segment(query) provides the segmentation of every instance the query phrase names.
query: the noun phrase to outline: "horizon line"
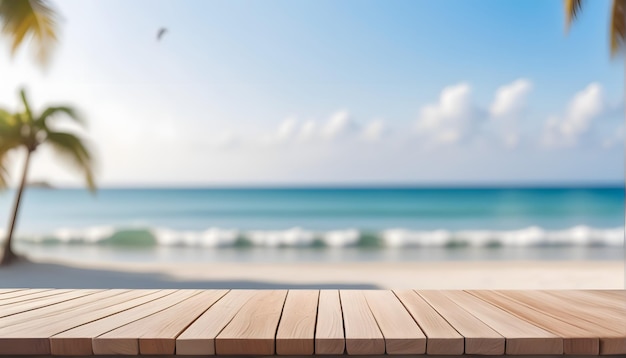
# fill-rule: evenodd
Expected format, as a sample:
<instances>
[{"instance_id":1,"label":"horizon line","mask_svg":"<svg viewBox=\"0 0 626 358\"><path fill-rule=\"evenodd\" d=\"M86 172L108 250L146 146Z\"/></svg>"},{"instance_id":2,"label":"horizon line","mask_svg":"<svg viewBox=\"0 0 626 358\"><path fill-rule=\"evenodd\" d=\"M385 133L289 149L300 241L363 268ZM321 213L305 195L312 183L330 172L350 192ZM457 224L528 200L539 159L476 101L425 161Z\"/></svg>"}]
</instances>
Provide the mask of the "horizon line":
<instances>
[{"instance_id":1,"label":"horizon line","mask_svg":"<svg viewBox=\"0 0 626 358\"><path fill-rule=\"evenodd\" d=\"M386 183L347 183L343 182L333 183L185 183L158 183L154 184L144 183L107 184L98 187L98 189L474 189L511 189L590 188L624 188L626 183L617 181L599 181L595 182L534 182L522 183L518 182L488 183L467 182L433 183L413 183L409 182L397 183L390 182ZM75 185L51 184L51 189L85 189L80 185ZM40 187L27 185L27 189L37 189ZM14 185L7 189L15 189Z\"/></svg>"}]
</instances>

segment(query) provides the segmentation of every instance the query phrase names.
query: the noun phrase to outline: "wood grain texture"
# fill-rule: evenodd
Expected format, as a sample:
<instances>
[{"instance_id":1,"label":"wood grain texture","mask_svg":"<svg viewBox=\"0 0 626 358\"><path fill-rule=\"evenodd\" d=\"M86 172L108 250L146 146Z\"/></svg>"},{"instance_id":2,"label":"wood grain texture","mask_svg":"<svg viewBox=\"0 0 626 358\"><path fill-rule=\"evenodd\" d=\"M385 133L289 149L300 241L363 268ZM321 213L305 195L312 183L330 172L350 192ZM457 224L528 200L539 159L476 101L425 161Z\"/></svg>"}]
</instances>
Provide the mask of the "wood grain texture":
<instances>
[{"instance_id":1,"label":"wood grain texture","mask_svg":"<svg viewBox=\"0 0 626 358\"><path fill-rule=\"evenodd\" d=\"M45 299L49 300L51 297L56 296L62 294L66 294L75 290L68 289L49 290L32 290L37 292L23 293L16 297L6 298L0 301L0 308L5 311L13 307L24 305L27 303L34 303L41 300Z\"/></svg>"},{"instance_id":2,"label":"wood grain texture","mask_svg":"<svg viewBox=\"0 0 626 358\"><path fill-rule=\"evenodd\" d=\"M276 335L276 354L281 355L313 355L314 349L315 332L319 292L318 290L289 290L286 299Z\"/></svg>"},{"instance_id":3,"label":"wood grain texture","mask_svg":"<svg viewBox=\"0 0 626 358\"><path fill-rule=\"evenodd\" d=\"M232 290L212 306L194 322L180 335L176 338L176 353L179 355L215 355L215 338L233 318L245 304L249 300L255 295L256 291L250 290Z\"/></svg>"},{"instance_id":4,"label":"wood grain texture","mask_svg":"<svg viewBox=\"0 0 626 358\"><path fill-rule=\"evenodd\" d=\"M217 354L232 355L273 355L275 352L275 336L285 300L287 292L286 290L273 290L271 291L258 291L241 309L232 320L217 337L215 341L216 351Z\"/></svg>"},{"instance_id":5,"label":"wood grain texture","mask_svg":"<svg viewBox=\"0 0 626 358\"><path fill-rule=\"evenodd\" d=\"M341 304L343 311L346 342L346 352L350 355L373 355L385 353L385 343L384 338L370 309L364 296L363 291L351 290L341 290L340 293Z\"/></svg>"},{"instance_id":6,"label":"wood grain texture","mask_svg":"<svg viewBox=\"0 0 626 358\"><path fill-rule=\"evenodd\" d=\"M538 355L563 354L563 339L552 333L538 327L478 298L463 291L442 291L444 295L489 326L506 339L506 354L513 355Z\"/></svg>"},{"instance_id":7,"label":"wood grain texture","mask_svg":"<svg viewBox=\"0 0 626 358\"><path fill-rule=\"evenodd\" d=\"M498 291L479 291L471 290L467 292L489 303L497 306L510 313L535 325L555 334L563 339L563 350L564 354L575 355L599 355L599 339L580 327L575 326L538 311L532 307L511 299L503 295Z\"/></svg>"},{"instance_id":8,"label":"wood grain texture","mask_svg":"<svg viewBox=\"0 0 626 358\"><path fill-rule=\"evenodd\" d=\"M615 314L619 317L626 315L626 299L618 300L593 293L593 291L569 290L551 290L549 291L541 291L559 298L570 301L582 307L592 307L596 310L607 312L611 312Z\"/></svg>"},{"instance_id":9,"label":"wood grain texture","mask_svg":"<svg viewBox=\"0 0 626 358\"><path fill-rule=\"evenodd\" d=\"M597 309L596 305L590 306L582 306L570 300L566 300L547 293L538 291L534 292L522 291L507 291L501 293L507 296L532 307L538 311L586 330L590 334L599 338L599 353L605 355L626 354L626 323L625 316L618 316L614 314Z\"/></svg>"},{"instance_id":10,"label":"wood grain texture","mask_svg":"<svg viewBox=\"0 0 626 358\"><path fill-rule=\"evenodd\" d=\"M383 335L385 341L386 353L391 355L406 354L424 354L426 351L426 337L413 318L395 295L391 291L383 290L373 290L364 292L366 300Z\"/></svg>"},{"instance_id":11,"label":"wood grain texture","mask_svg":"<svg viewBox=\"0 0 626 358\"><path fill-rule=\"evenodd\" d=\"M92 337L92 345L93 353L97 355L104 354L138 355L138 351L135 351L135 346L129 346L127 340L123 338L116 339L114 342L104 339L100 339L100 337L110 331L167 309L183 301L202 292L198 290L180 290L148 303L148 304L136 307L140 310L131 309L108 317L112 319L113 327L107 322L103 325L107 318L93 322L97 328ZM137 337L130 337L129 341L136 342Z\"/></svg>"},{"instance_id":12,"label":"wood grain texture","mask_svg":"<svg viewBox=\"0 0 626 358\"><path fill-rule=\"evenodd\" d=\"M464 338L434 309L420 296L415 292L411 290L398 290L393 291L423 331L427 338L426 353L430 355L456 355L463 354L464 350Z\"/></svg>"},{"instance_id":13,"label":"wood grain texture","mask_svg":"<svg viewBox=\"0 0 626 358\"><path fill-rule=\"evenodd\" d=\"M6 288L4 289L0 289L0 297L1 299L2 295L9 293L11 293L19 291L25 291L28 289L22 288Z\"/></svg>"},{"instance_id":14,"label":"wood grain texture","mask_svg":"<svg viewBox=\"0 0 626 358\"><path fill-rule=\"evenodd\" d=\"M589 357L599 355L624 356L626 350L626 291L607 290L587 291L574 290L508 291L458 291L268 290L88 290L0 289L0 356L86 356L127 355L148 357L217 355L224 356L270 356L276 354L288 356L323 355L329 357L346 355L373 356L393 355L412 356L424 354L454 357L479 355L556 358L563 354Z\"/></svg>"},{"instance_id":15,"label":"wood grain texture","mask_svg":"<svg viewBox=\"0 0 626 358\"><path fill-rule=\"evenodd\" d=\"M439 291L415 291L422 297L462 335L465 337L465 354L490 355L501 355L505 353L505 340L503 336L499 334L476 317L453 302Z\"/></svg>"},{"instance_id":16,"label":"wood grain texture","mask_svg":"<svg viewBox=\"0 0 626 358\"><path fill-rule=\"evenodd\" d=\"M171 292L160 290L132 290L129 295L119 295L114 298L120 302L112 305L112 300L108 300L98 305L83 307L91 311L81 315L85 322L81 324L90 323L124 311L133 308L140 306L149 302L165 296ZM87 339L77 339L74 337L68 337L64 338L57 335L50 337L51 352L56 355L73 355L84 354L85 352L92 351L91 344L91 338Z\"/></svg>"},{"instance_id":17,"label":"wood grain texture","mask_svg":"<svg viewBox=\"0 0 626 358\"><path fill-rule=\"evenodd\" d=\"M87 355L95 353L96 348L93 344L93 338L97 337L105 333L124 325L164 309L174 304L180 300L191 296L196 291L186 290L162 290L155 294L157 297L150 297L147 302L107 316L97 320L74 328L55 335L50 338L50 343L51 349L55 355Z\"/></svg>"},{"instance_id":18,"label":"wood grain texture","mask_svg":"<svg viewBox=\"0 0 626 358\"><path fill-rule=\"evenodd\" d=\"M224 290L210 290L200 292L169 307L94 338L94 342L99 346L98 354L119 354L120 346L125 355L129 352L133 355L158 355L175 354L175 338L188 326L228 291Z\"/></svg>"},{"instance_id":19,"label":"wood grain texture","mask_svg":"<svg viewBox=\"0 0 626 358\"><path fill-rule=\"evenodd\" d=\"M24 322L33 321L40 318L44 318L58 313L76 309L76 307L89 302L93 302L94 300L98 300L101 295L108 295L103 291L88 295L78 297L73 300L69 300L52 305L47 306L10 315L0 318L0 327L7 327ZM2 308L0 308L0 312L2 312Z\"/></svg>"},{"instance_id":20,"label":"wood grain texture","mask_svg":"<svg viewBox=\"0 0 626 358\"><path fill-rule=\"evenodd\" d=\"M34 310L29 311L6 317L0 319L0 335L4 336L7 332L12 333L18 331L31 331L50 324L54 325L60 321L66 322L69 319L80 319L85 314L91 313L94 305L97 306L103 304L108 303L111 298L115 299L120 296L124 297L134 293L129 290L107 290L84 296L68 301ZM114 300L109 304L116 304L119 300Z\"/></svg>"},{"instance_id":21,"label":"wood grain texture","mask_svg":"<svg viewBox=\"0 0 626 358\"><path fill-rule=\"evenodd\" d=\"M62 292L55 295L19 302L4 306L0 310L0 318L9 316L20 313L39 309L75 299L102 291L103 290L58 290Z\"/></svg>"},{"instance_id":22,"label":"wood grain texture","mask_svg":"<svg viewBox=\"0 0 626 358\"><path fill-rule=\"evenodd\" d=\"M315 355L340 355L344 353L345 347L344 329L343 322L343 317L340 299L338 290L321 290L319 300L317 322L315 334Z\"/></svg>"},{"instance_id":23,"label":"wood grain texture","mask_svg":"<svg viewBox=\"0 0 626 358\"><path fill-rule=\"evenodd\" d=\"M27 290L19 290L6 292L0 296L0 305L3 305L15 302L25 301L29 299L34 297L38 297L57 294L63 291L58 290L48 289L29 289ZM27 298L28 295L30 298Z\"/></svg>"},{"instance_id":24,"label":"wood grain texture","mask_svg":"<svg viewBox=\"0 0 626 358\"><path fill-rule=\"evenodd\" d=\"M7 355L18 354L23 355L50 354L49 337L54 334L73 327L73 321L60 319L54 315L40 315L30 320L22 320L18 323L12 322L13 324L1 326L0 331L0 355ZM72 304L76 307L80 307L80 303L85 303L84 300L88 298L92 301L97 300L101 300L114 294L109 292L102 291L94 294L81 297L72 300ZM10 315L5 322L15 317ZM73 316L75 321L82 316ZM26 314L33 312L29 310ZM25 340L29 344L24 344Z\"/></svg>"}]
</instances>

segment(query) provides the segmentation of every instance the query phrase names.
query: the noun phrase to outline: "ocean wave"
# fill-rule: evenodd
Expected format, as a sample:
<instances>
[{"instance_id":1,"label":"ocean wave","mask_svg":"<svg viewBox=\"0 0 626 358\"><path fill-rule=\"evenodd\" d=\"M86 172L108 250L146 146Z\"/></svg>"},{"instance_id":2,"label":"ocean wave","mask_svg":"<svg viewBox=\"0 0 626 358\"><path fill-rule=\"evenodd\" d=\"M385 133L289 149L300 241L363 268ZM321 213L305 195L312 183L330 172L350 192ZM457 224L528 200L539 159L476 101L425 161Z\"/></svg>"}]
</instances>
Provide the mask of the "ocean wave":
<instances>
[{"instance_id":1,"label":"ocean wave","mask_svg":"<svg viewBox=\"0 0 626 358\"><path fill-rule=\"evenodd\" d=\"M362 231L353 228L320 232L295 227L287 230L253 230L247 231L232 229L213 228L197 231L162 228L139 228L121 229L105 226L80 229L61 228L47 235L26 235L18 237L19 241L34 244L59 244L149 247L166 246L210 248L231 247L327 247L331 248L354 247L402 248L411 247L530 247L553 246L622 246L624 242L624 228L601 229L584 226L578 226L562 230L546 230L539 227L532 227L516 230L461 230L457 231L443 230L424 231L403 229L389 229L378 232Z\"/></svg>"}]
</instances>

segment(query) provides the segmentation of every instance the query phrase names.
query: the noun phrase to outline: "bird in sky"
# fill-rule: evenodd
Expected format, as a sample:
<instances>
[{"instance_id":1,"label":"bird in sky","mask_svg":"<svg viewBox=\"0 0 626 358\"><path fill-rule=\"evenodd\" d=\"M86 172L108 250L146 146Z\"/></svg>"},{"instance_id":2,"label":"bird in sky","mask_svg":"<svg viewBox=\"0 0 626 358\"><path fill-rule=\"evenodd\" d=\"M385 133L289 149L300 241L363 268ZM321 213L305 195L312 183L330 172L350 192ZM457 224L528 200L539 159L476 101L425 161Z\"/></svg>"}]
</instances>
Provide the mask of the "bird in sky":
<instances>
[{"instance_id":1,"label":"bird in sky","mask_svg":"<svg viewBox=\"0 0 626 358\"><path fill-rule=\"evenodd\" d=\"M168 28L162 27L158 30L157 35L157 41L161 41L162 37L167 33L168 30L166 29Z\"/></svg>"}]
</instances>

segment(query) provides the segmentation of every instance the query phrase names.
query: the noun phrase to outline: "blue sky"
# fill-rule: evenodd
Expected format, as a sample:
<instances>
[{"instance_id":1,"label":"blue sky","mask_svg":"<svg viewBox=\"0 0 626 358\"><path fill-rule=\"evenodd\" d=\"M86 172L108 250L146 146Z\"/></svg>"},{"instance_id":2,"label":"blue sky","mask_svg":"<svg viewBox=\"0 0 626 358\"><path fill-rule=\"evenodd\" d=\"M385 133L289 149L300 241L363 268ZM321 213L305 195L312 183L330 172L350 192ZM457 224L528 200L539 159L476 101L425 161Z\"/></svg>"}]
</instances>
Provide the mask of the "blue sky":
<instances>
[{"instance_id":1,"label":"blue sky","mask_svg":"<svg viewBox=\"0 0 626 358\"><path fill-rule=\"evenodd\" d=\"M623 59L610 60L608 48L609 0L589 1L582 16L566 37L561 0L285 1L178 1L56 0L64 19L61 43L50 68L44 72L32 65L27 48L11 59L4 39L0 54L1 106L16 108L16 88L26 84L36 104L71 102L82 109L90 123L88 134L98 154L100 181L103 185L152 185L384 183L526 183L619 182L624 176ZM31 178L76 185L76 178L43 149L34 160ZM170 30L160 43L154 39L160 26Z\"/></svg>"}]
</instances>

